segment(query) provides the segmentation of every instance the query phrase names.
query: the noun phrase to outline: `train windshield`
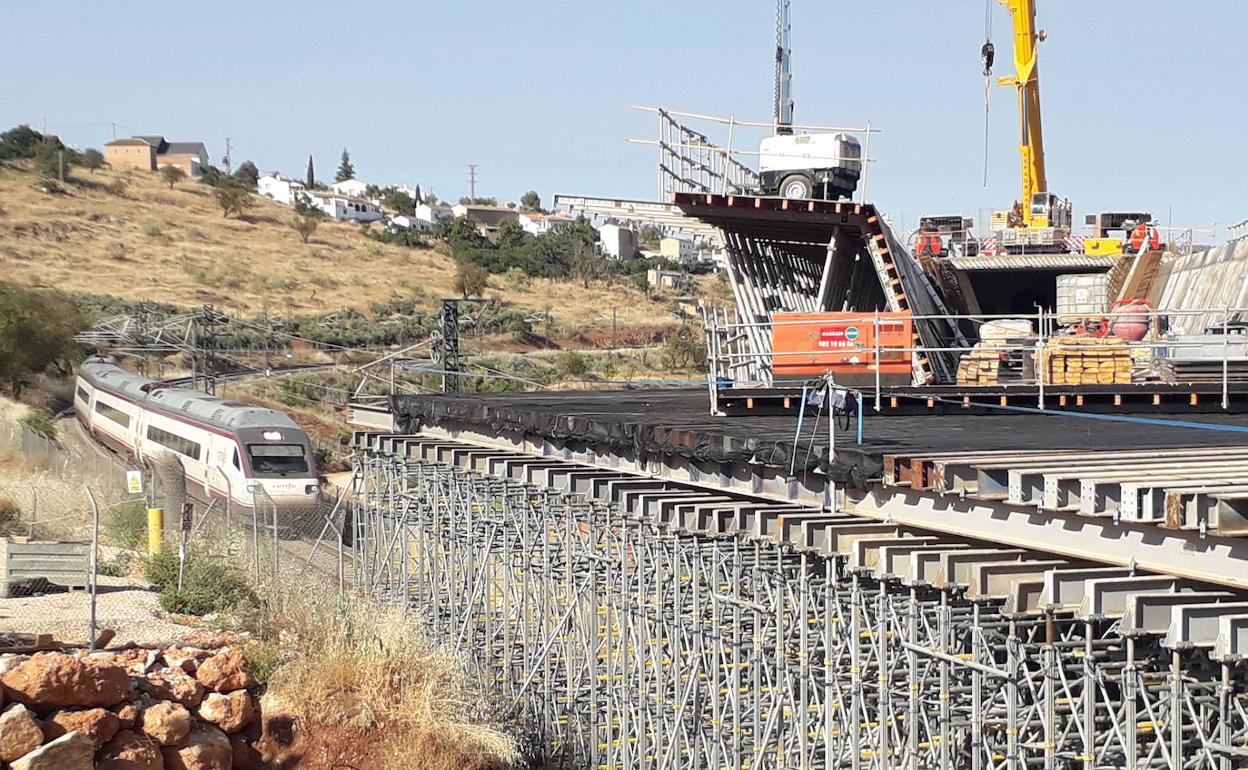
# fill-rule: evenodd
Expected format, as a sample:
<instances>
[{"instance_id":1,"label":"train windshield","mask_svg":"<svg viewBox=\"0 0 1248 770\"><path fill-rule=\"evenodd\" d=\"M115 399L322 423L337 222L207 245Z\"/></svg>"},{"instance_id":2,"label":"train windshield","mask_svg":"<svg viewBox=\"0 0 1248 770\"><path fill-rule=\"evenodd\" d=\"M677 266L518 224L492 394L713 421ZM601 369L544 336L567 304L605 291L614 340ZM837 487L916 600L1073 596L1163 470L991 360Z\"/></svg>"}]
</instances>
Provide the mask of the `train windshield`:
<instances>
[{"instance_id":1,"label":"train windshield","mask_svg":"<svg viewBox=\"0 0 1248 770\"><path fill-rule=\"evenodd\" d=\"M280 444L252 444L247 446L251 466L255 475L289 476L308 473L309 469L304 447L300 445Z\"/></svg>"}]
</instances>

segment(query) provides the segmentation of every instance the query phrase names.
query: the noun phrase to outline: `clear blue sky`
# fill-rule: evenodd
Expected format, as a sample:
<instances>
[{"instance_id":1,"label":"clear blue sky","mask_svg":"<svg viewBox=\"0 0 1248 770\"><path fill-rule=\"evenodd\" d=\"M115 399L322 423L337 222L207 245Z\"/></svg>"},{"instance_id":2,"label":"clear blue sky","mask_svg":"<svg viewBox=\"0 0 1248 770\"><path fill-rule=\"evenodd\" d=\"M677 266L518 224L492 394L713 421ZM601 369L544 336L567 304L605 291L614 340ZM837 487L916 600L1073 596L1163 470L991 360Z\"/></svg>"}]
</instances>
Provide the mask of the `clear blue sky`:
<instances>
[{"instance_id":1,"label":"clear blue sky","mask_svg":"<svg viewBox=\"0 0 1248 770\"><path fill-rule=\"evenodd\" d=\"M46 122L70 144L98 146L110 138L112 120L128 133L160 133L178 140L203 139L215 162L232 136L235 162L251 158L262 168L301 176L308 153L314 153L320 177L331 177L343 145L350 148L360 178L376 182L419 182L447 199L467 194L466 163L479 164L479 194L514 199L531 187L548 199L555 192L650 198L655 196L655 151L624 140L654 135L654 118L631 111L634 103L770 120L774 34L773 0L456 0L452 2L180 2L69 0L55 3L6 3L0 34L0 122ZM1051 189L1074 200L1077 212L1144 207L1178 224L1225 225L1248 217L1248 61L1243 46L1248 4L1242 0L1039 0L1040 23L1050 34L1041 47L1042 94ZM885 132L873 138L870 198L896 219L912 224L917 213L1002 207L1017 197L1016 118L1011 90L993 87L989 187L982 187L983 123L979 48L985 34L982 0L793 0L795 92L798 122L845 125L871 121ZM1006 10L993 4L998 75L1010 70L1011 44Z\"/></svg>"}]
</instances>

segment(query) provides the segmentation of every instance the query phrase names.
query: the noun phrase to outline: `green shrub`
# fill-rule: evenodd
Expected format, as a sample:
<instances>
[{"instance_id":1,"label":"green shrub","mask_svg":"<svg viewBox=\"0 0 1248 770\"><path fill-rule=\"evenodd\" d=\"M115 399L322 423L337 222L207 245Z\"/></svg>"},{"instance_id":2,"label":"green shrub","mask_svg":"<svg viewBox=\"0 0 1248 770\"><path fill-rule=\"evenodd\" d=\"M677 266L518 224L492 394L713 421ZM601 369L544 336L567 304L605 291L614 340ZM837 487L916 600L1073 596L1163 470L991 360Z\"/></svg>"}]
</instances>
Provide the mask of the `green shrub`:
<instances>
[{"instance_id":1,"label":"green shrub","mask_svg":"<svg viewBox=\"0 0 1248 770\"><path fill-rule=\"evenodd\" d=\"M40 410L32 410L20 419L20 423L33 433L53 442L57 441L58 429L55 419L50 413Z\"/></svg>"},{"instance_id":2,"label":"green shrub","mask_svg":"<svg viewBox=\"0 0 1248 770\"><path fill-rule=\"evenodd\" d=\"M261 685L267 684L282 661L282 650L278 644L268 641L263 641L246 647L244 651L246 671Z\"/></svg>"},{"instance_id":3,"label":"green shrub","mask_svg":"<svg viewBox=\"0 0 1248 770\"><path fill-rule=\"evenodd\" d=\"M103 519L103 525L105 540L108 544L131 550L141 550L147 540L147 510L144 502L136 500L120 504L110 510Z\"/></svg>"},{"instance_id":4,"label":"green shrub","mask_svg":"<svg viewBox=\"0 0 1248 770\"><path fill-rule=\"evenodd\" d=\"M107 254L110 259L117 261L125 261L127 258L127 254L125 246L121 243L112 243L107 250Z\"/></svg>"},{"instance_id":5,"label":"green shrub","mask_svg":"<svg viewBox=\"0 0 1248 770\"><path fill-rule=\"evenodd\" d=\"M153 221L146 223L143 227L143 231L144 235L160 242L168 242L169 238L164 224L160 222ZM168 166L165 168L177 168L172 166Z\"/></svg>"},{"instance_id":6,"label":"green shrub","mask_svg":"<svg viewBox=\"0 0 1248 770\"><path fill-rule=\"evenodd\" d=\"M166 612L196 615L203 615L228 611L246 603L256 603L256 597L249 587L243 574L222 557L192 548L187 549L181 589L178 588L179 559L176 548L165 548L145 561L145 573L148 580L160 589L160 605Z\"/></svg>"},{"instance_id":7,"label":"green shrub","mask_svg":"<svg viewBox=\"0 0 1248 770\"><path fill-rule=\"evenodd\" d=\"M122 552L111 560L102 560L97 567L97 574L112 577L125 577L130 575L139 563L138 559L135 554L128 552Z\"/></svg>"},{"instance_id":8,"label":"green shrub","mask_svg":"<svg viewBox=\"0 0 1248 770\"><path fill-rule=\"evenodd\" d=\"M564 351L559 355L557 363L558 370L565 377L576 379L583 379L590 371L590 360L584 355L575 351Z\"/></svg>"},{"instance_id":9,"label":"green shrub","mask_svg":"<svg viewBox=\"0 0 1248 770\"><path fill-rule=\"evenodd\" d=\"M517 291L527 290L531 284L531 280L524 270L518 267L512 267L507 269L504 275L504 282L507 287Z\"/></svg>"},{"instance_id":10,"label":"green shrub","mask_svg":"<svg viewBox=\"0 0 1248 770\"><path fill-rule=\"evenodd\" d=\"M688 332L682 332L667 339L664 343L662 350L662 363L668 370L691 370L700 368L706 360L706 348L702 339Z\"/></svg>"}]
</instances>

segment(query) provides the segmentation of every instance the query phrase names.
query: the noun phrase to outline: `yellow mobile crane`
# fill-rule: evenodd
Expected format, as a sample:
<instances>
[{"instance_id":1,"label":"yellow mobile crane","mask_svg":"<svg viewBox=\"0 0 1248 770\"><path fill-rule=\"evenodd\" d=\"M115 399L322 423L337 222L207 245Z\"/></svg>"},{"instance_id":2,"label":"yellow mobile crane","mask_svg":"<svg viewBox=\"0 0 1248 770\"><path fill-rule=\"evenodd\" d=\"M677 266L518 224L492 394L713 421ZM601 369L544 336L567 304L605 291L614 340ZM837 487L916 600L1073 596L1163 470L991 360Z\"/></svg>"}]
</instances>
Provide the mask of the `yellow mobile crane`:
<instances>
[{"instance_id":1,"label":"yellow mobile crane","mask_svg":"<svg viewBox=\"0 0 1248 770\"><path fill-rule=\"evenodd\" d=\"M1015 74L998 78L998 85L1016 87L1021 134L1019 150L1021 163L1022 195L1010 210L993 212L992 231L1008 253L1041 253L1067 251L1071 231L1072 208L1069 200L1060 198L1049 191L1046 177L1040 104L1037 56L1037 44L1045 39L1045 33L1036 29L1034 0L997 0L1008 8L1013 24ZM986 42L984 50L985 77L991 73L992 45Z\"/></svg>"}]
</instances>

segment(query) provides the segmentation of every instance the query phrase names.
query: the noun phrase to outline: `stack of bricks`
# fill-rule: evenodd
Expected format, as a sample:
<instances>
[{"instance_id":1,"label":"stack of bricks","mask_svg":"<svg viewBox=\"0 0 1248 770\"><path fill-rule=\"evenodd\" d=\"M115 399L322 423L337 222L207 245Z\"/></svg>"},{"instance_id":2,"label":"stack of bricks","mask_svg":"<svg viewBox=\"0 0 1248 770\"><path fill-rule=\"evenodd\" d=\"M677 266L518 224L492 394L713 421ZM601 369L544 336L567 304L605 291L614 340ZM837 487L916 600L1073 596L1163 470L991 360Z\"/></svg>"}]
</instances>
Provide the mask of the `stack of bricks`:
<instances>
[{"instance_id":1,"label":"stack of bricks","mask_svg":"<svg viewBox=\"0 0 1248 770\"><path fill-rule=\"evenodd\" d=\"M1075 336L1049 339L1044 352L1044 362L1042 369L1047 375L1047 382L1053 384L1079 385L1084 384L1130 384L1132 380L1132 360L1130 350L1125 341L1113 336L1104 337Z\"/></svg>"},{"instance_id":2,"label":"stack of bricks","mask_svg":"<svg viewBox=\"0 0 1248 770\"><path fill-rule=\"evenodd\" d=\"M1002 349L996 346L980 342L960 359L956 379L957 385L991 385L999 383Z\"/></svg>"}]
</instances>

